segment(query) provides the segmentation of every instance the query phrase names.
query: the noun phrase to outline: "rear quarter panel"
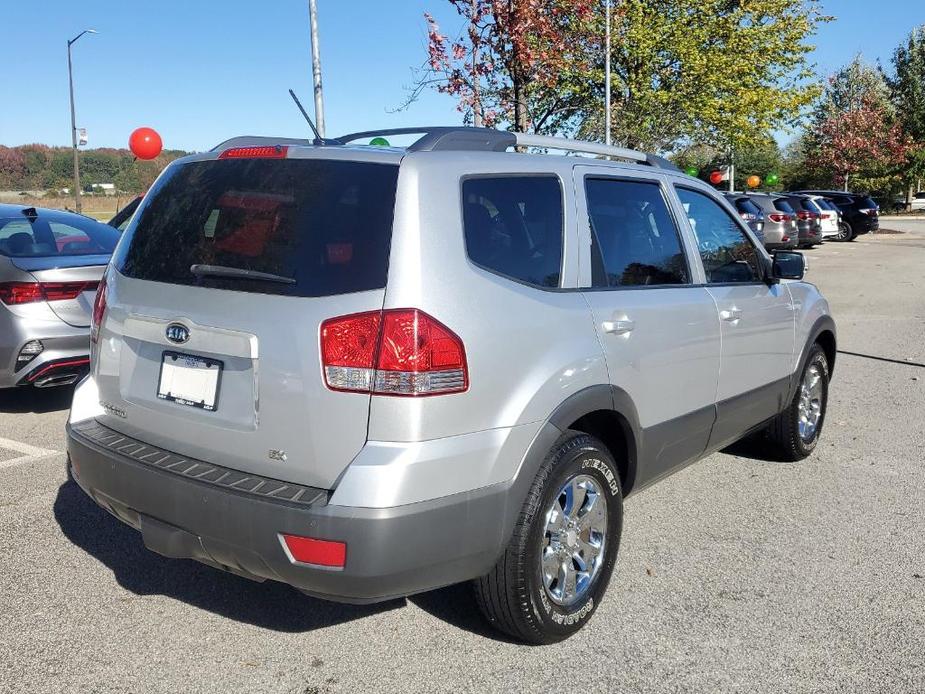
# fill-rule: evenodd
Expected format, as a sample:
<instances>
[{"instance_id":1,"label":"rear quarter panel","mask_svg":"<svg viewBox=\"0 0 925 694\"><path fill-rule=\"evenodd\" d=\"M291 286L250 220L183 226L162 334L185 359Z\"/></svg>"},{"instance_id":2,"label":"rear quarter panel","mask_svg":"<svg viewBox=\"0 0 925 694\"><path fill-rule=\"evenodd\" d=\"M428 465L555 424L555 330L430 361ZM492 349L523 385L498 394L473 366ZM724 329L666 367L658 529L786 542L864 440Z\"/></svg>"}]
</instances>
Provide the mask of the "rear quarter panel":
<instances>
[{"instance_id":1,"label":"rear quarter panel","mask_svg":"<svg viewBox=\"0 0 925 694\"><path fill-rule=\"evenodd\" d=\"M496 275L472 264L467 257L462 220L461 179L470 174L557 174L563 190L565 247L562 284L575 288L578 275L577 231L570 162L553 157L458 152L408 155L401 166L385 308L418 307L453 329L465 345L469 370L470 389L460 394L420 398L372 397L368 439L384 441L420 441L544 421L565 398L586 387L608 382L606 367L587 304L578 291L536 289Z\"/></svg>"}]
</instances>

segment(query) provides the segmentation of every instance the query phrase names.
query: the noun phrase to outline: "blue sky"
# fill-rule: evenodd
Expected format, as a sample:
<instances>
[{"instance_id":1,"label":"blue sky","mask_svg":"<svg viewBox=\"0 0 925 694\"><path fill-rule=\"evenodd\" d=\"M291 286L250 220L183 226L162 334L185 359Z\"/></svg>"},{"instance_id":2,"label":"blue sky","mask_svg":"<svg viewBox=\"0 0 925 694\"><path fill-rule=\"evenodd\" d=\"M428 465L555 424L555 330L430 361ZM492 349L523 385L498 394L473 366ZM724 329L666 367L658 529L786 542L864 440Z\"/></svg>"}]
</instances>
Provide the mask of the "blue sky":
<instances>
[{"instance_id":1,"label":"blue sky","mask_svg":"<svg viewBox=\"0 0 925 694\"><path fill-rule=\"evenodd\" d=\"M10 0L3 9L4 32L0 86L4 104L0 111L0 145L31 143L70 144L65 41L90 26L100 34L83 37L74 47L78 125L88 128L91 146L125 146L132 129L145 124L159 130L167 147L200 151L237 134L303 135L306 127L285 91L294 87L311 113L311 74L307 0L199 0L148 2L109 0ZM318 0L329 136L365 128L458 123L461 119L450 97L427 91L407 112L391 113L405 98L405 87L413 82L411 68L422 65L426 52L426 33L421 13L426 9L438 17L445 32L455 36L461 24L445 0ZM812 60L825 75L861 52L867 59L888 62L893 49L914 25L925 23L925 1L881 0L874 5L856 0L828 0L823 7L839 19L820 28Z\"/></svg>"}]
</instances>

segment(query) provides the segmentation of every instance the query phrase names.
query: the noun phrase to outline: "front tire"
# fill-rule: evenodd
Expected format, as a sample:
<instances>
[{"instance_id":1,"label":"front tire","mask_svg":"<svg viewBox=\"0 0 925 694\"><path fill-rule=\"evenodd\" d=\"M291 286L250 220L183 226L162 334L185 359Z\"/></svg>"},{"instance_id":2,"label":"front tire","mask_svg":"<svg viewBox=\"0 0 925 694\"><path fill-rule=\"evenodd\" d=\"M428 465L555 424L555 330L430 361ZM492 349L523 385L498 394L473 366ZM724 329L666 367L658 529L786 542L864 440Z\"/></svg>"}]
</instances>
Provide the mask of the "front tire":
<instances>
[{"instance_id":1,"label":"front tire","mask_svg":"<svg viewBox=\"0 0 925 694\"><path fill-rule=\"evenodd\" d=\"M825 419L827 404L829 381L829 372L827 359L824 350L816 342L812 347L800 378L800 383L790 405L771 422L768 429L768 437L776 444L784 460L794 462L805 458L812 453L818 442Z\"/></svg>"},{"instance_id":2,"label":"front tire","mask_svg":"<svg viewBox=\"0 0 925 694\"><path fill-rule=\"evenodd\" d=\"M538 472L522 509L511 540L503 555L489 574L475 581L476 598L481 611L492 626L520 640L535 644L548 644L566 639L584 626L596 609L606 590L617 556L622 528L623 508L619 472L615 461L601 442L585 433L569 431L556 442Z\"/></svg>"}]
</instances>

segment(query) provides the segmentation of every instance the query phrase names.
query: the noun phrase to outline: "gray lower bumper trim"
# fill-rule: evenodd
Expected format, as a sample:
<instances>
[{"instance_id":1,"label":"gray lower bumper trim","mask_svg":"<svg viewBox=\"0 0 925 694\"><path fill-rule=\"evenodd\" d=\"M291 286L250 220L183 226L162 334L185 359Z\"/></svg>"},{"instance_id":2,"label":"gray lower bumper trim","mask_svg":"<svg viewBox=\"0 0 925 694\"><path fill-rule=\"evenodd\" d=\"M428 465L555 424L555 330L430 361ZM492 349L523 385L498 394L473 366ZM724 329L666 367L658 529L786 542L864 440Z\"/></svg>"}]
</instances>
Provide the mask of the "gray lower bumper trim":
<instances>
[{"instance_id":1,"label":"gray lower bumper trim","mask_svg":"<svg viewBox=\"0 0 925 694\"><path fill-rule=\"evenodd\" d=\"M178 472L179 464L171 470L135 459L133 447L117 453L120 444L98 444L68 426L68 450L77 483L89 496L119 519L141 531L145 546L167 557L194 559L257 580L279 580L315 596L346 602L374 602L417 593L484 575L494 564L506 543L506 520L522 502L512 484L498 485L431 501L384 509L356 508L331 505L303 506L279 498L243 493L237 489L209 483ZM281 532L347 543L346 565L342 571L330 571L291 562L278 539Z\"/></svg>"},{"instance_id":2,"label":"gray lower bumper trim","mask_svg":"<svg viewBox=\"0 0 925 694\"><path fill-rule=\"evenodd\" d=\"M203 483L217 486L247 494L276 499L303 506L324 505L328 500L327 490L299 485L234 470L195 459L187 458L171 452L139 441L108 428L94 420L88 420L72 425L72 433L108 451L144 464Z\"/></svg>"}]
</instances>

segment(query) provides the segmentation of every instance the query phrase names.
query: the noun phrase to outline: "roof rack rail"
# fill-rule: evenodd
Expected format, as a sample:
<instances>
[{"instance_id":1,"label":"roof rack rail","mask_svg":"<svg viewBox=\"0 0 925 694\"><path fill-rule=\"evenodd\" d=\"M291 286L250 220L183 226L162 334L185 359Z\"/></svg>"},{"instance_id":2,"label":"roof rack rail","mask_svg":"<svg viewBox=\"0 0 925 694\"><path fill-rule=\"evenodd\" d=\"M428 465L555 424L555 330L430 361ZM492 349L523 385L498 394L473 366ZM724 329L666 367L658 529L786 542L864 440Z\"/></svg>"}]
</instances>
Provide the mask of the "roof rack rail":
<instances>
[{"instance_id":1,"label":"roof rack rail","mask_svg":"<svg viewBox=\"0 0 925 694\"><path fill-rule=\"evenodd\" d=\"M363 131L338 137L333 142L345 144L361 139L392 135L423 134L420 138L407 148L408 151L495 151L502 152L514 147L532 147L606 156L638 163L645 163L657 168L673 170L680 170L676 165L664 158L630 149L610 146L598 143L570 139L496 130L488 128L436 126L432 127L416 127Z\"/></svg>"},{"instance_id":2,"label":"roof rack rail","mask_svg":"<svg viewBox=\"0 0 925 694\"><path fill-rule=\"evenodd\" d=\"M681 171L676 165L664 158L634 150L585 141L505 131L486 128L439 126L425 126L361 131L322 141L320 146L345 145L358 140L384 136L407 135L421 135L406 149L410 152L425 151L487 151L502 152L515 147L529 147L605 156L637 163L647 164L656 168ZM308 139L243 136L229 139L214 147L212 151L236 147L282 144L302 146L314 146L315 142Z\"/></svg>"}]
</instances>

